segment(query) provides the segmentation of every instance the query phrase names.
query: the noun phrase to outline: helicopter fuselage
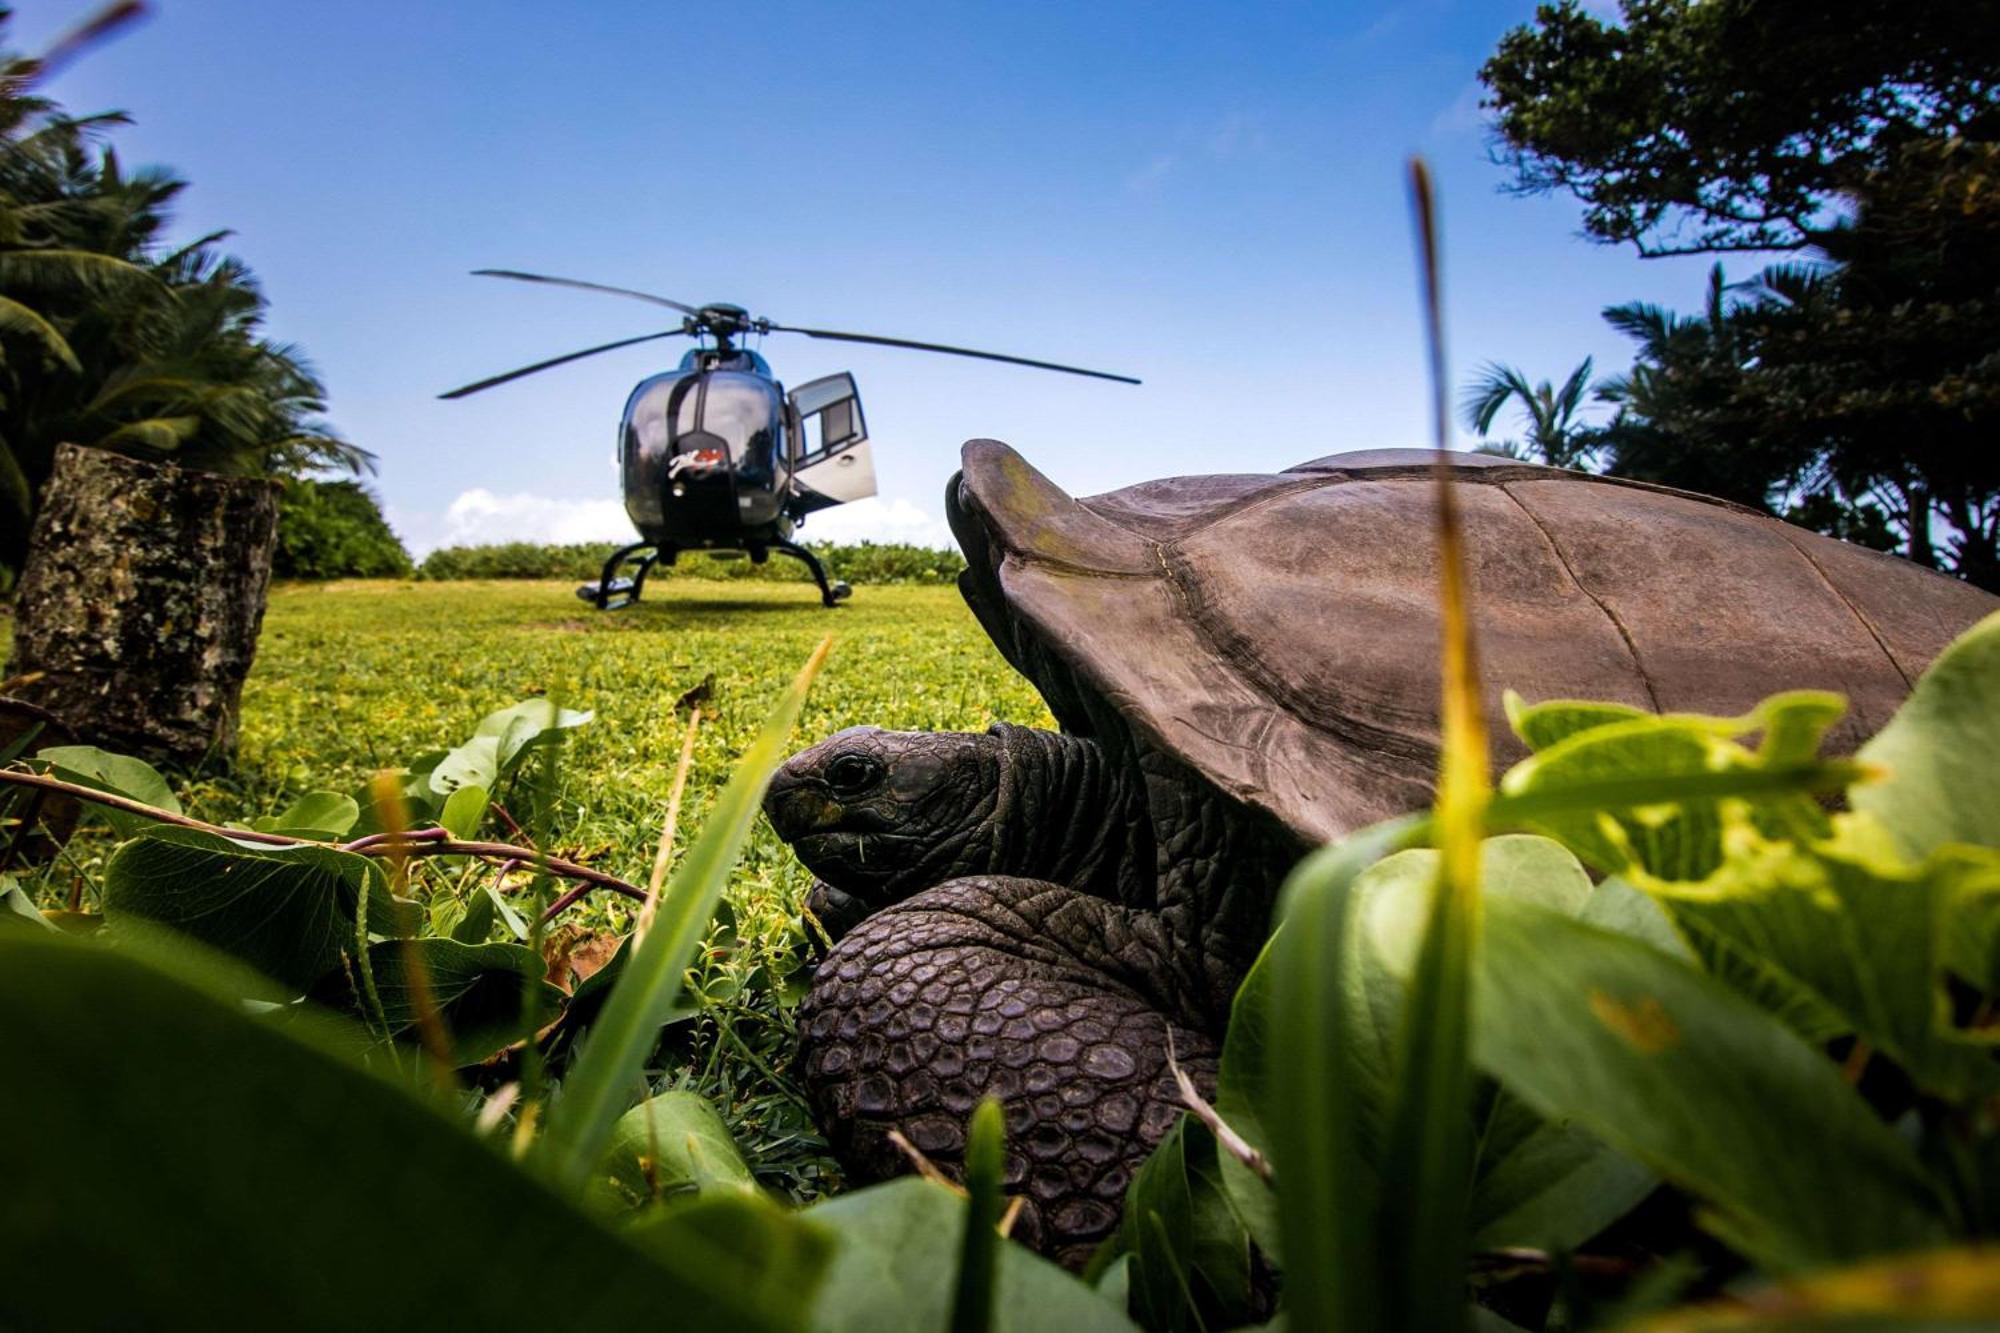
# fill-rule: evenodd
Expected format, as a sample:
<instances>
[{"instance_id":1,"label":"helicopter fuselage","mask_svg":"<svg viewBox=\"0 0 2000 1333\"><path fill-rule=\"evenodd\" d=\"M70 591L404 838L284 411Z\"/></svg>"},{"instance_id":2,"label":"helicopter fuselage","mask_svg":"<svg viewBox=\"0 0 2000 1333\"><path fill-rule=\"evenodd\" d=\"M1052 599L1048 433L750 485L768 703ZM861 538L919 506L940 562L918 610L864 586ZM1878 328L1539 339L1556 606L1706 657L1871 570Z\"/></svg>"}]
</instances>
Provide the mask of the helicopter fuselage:
<instances>
[{"instance_id":1,"label":"helicopter fuselage","mask_svg":"<svg viewBox=\"0 0 2000 1333\"><path fill-rule=\"evenodd\" d=\"M807 512L873 493L872 469L851 376L833 376L788 395L760 354L741 347L691 349L676 370L646 378L632 390L619 425L619 460L627 515L645 541L682 549L746 549L787 540ZM835 448L814 447L808 424ZM821 465L828 465L830 474L813 485Z\"/></svg>"}]
</instances>

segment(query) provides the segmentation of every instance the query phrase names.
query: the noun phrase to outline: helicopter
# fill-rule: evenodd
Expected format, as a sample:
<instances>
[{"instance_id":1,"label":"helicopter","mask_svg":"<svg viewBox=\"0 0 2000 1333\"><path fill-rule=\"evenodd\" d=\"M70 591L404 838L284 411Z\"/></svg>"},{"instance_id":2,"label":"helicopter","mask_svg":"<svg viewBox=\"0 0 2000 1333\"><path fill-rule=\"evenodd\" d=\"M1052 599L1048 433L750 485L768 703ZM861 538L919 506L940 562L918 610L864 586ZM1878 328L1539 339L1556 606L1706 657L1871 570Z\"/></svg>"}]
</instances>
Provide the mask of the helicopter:
<instances>
[{"instance_id":1,"label":"helicopter","mask_svg":"<svg viewBox=\"0 0 2000 1333\"><path fill-rule=\"evenodd\" d=\"M623 296L680 312L679 326L574 351L441 393L443 399L459 399L554 367L633 345L681 335L698 340L675 369L647 377L632 389L620 419L617 451L625 508L641 539L612 552L595 583L580 585L576 596L602 610L618 609L640 600L648 571L690 550L742 553L761 566L774 551L806 563L828 608L852 593L845 581L832 580L816 554L791 539L797 528L814 512L876 494L872 452L857 387L850 373L827 375L786 391L760 352L740 345L746 336L778 333L963 356L1132 384L1136 378L1034 359L930 342L780 324L733 304L692 305L637 290L512 270L480 269L472 274Z\"/></svg>"}]
</instances>

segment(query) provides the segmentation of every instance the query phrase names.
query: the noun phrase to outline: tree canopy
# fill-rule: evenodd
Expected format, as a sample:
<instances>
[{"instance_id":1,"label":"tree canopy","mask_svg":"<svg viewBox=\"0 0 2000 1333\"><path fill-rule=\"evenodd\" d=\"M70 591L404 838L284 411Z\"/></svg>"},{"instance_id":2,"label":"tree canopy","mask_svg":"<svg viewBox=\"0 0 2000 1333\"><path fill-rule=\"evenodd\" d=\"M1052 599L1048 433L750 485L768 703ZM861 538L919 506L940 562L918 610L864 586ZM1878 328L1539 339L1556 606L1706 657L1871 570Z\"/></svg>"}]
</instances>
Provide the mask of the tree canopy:
<instances>
[{"instance_id":1,"label":"tree canopy","mask_svg":"<svg viewBox=\"0 0 2000 1333\"><path fill-rule=\"evenodd\" d=\"M1481 72L1498 137L1497 153L1522 193L1570 192L1585 205L1584 231L1596 241L1634 244L1642 254L1795 249L1818 240L1836 223L1846 197L1911 141L2000 138L1994 95L2000 80L2000 1L1976 0L1910 4L1881 0L1623 0L1623 23L1603 20L1572 0L1540 6L1534 22L1509 31Z\"/></svg>"},{"instance_id":2,"label":"tree canopy","mask_svg":"<svg viewBox=\"0 0 2000 1333\"><path fill-rule=\"evenodd\" d=\"M1788 249L1804 254L1732 287L1717 264L1700 315L1685 316L1638 302L1605 310L1606 319L1637 342L1636 364L1598 387L1617 415L1578 455L1600 457L1611 470L1761 505L1825 532L1888 549L1994 589L2000 582L2000 108L2000 0L1893 6L1870 0L1828 7L1783 0L1625 0L1617 23L1563 0L1508 34L1483 70L1499 151L1519 192L1569 192L1584 205L1584 233L1603 243L1630 243L1642 254Z\"/></svg>"}]
</instances>

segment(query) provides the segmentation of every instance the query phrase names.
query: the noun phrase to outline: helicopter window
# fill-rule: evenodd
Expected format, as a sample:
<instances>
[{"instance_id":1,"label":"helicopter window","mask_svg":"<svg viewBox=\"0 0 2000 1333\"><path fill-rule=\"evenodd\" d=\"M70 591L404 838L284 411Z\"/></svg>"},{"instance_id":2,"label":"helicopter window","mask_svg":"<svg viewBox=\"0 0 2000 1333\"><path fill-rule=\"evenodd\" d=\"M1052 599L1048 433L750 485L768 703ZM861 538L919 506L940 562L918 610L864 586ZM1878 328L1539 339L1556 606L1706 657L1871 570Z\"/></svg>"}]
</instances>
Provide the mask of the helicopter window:
<instances>
[{"instance_id":1,"label":"helicopter window","mask_svg":"<svg viewBox=\"0 0 2000 1333\"><path fill-rule=\"evenodd\" d=\"M771 392L761 382L730 376L709 376L701 409L701 430L726 441L741 482L768 487L775 484L776 450L780 442L777 405Z\"/></svg>"},{"instance_id":2,"label":"helicopter window","mask_svg":"<svg viewBox=\"0 0 2000 1333\"><path fill-rule=\"evenodd\" d=\"M801 418L803 434L800 466L808 467L861 442L867 435L852 377L843 373L813 381L793 391L792 401Z\"/></svg>"}]
</instances>

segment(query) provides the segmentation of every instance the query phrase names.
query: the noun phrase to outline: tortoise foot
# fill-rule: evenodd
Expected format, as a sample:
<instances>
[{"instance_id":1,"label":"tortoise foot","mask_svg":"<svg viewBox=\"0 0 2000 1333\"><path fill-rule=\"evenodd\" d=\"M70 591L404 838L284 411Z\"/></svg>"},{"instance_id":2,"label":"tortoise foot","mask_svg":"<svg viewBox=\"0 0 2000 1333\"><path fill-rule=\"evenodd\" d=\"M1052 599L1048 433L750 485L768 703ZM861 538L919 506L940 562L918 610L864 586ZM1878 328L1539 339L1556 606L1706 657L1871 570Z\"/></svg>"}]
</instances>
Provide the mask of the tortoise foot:
<instances>
[{"instance_id":1,"label":"tortoise foot","mask_svg":"<svg viewBox=\"0 0 2000 1333\"><path fill-rule=\"evenodd\" d=\"M889 1137L893 1129L950 1175L961 1171L967 1118L981 1098L997 1096L1006 1111L1008 1192L1023 1199L1013 1236L1074 1268L1116 1227L1132 1175L1183 1110L1168 1064L1168 1042L1198 1085L1212 1092L1218 1049L1216 1040L1172 1017L1158 919L1047 882L1001 877L951 880L864 919L829 953L800 1012L801 1066L814 1113L840 1161L858 1181L908 1173L914 1165Z\"/></svg>"}]
</instances>

